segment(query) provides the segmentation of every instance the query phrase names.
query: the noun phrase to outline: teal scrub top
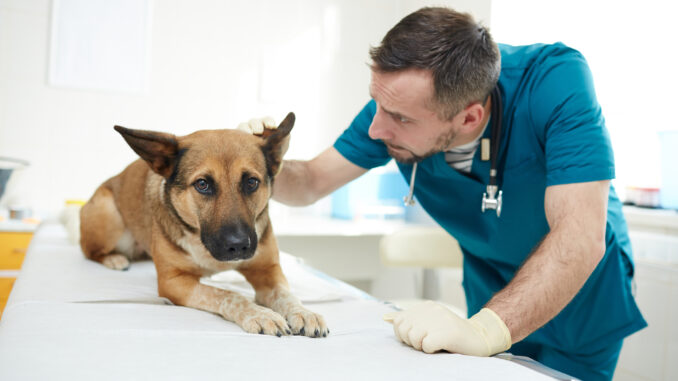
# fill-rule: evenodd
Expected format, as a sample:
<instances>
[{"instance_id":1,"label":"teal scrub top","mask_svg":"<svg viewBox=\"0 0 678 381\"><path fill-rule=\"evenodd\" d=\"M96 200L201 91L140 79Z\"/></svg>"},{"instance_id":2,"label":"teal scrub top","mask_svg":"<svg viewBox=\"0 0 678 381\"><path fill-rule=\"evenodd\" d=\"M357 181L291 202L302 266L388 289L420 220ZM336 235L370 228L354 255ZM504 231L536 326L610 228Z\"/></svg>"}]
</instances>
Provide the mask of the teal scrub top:
<instances>
[{"instance_id":1,"label":"teal scrub top","mask_svg":"<svg viewBox=\"0 0 678 381\"><path fill-rule=\"evenodd\" d=\"M446 163L442 152L425 159L418 165L414 193L421 206L445 229L458 240L464 254L464 285L469 316L480 310L496 292L504 288L524 261L549 231L544 208L545 189L553 185L613 179L615 174L613 152L601 109L596 97L591 73L583 56L577 51L558 43L523 46L500 45L502 68L498 84L503 102L502 132L498 165L498 181L503 194L503 207L500 219L493 210L481 214L481 200L489 179L489 161L481 161L479 149L475 155L470 173L464 174L452 168ZM573 352L606 346L647 326L632 296L633 263L630 243L620 201L611 185L609 194L606 233L606 254L577 295L556 317L524 340ZM350 162L367 169L383 165L391 159L383 142L369 138L368 130L376 111L376 104L372 99L333 145ZM397 163L402 174L409 183L412 165ZM491 129L487 127L483 137L490 137Z\"/></svg>"}]
</instances>

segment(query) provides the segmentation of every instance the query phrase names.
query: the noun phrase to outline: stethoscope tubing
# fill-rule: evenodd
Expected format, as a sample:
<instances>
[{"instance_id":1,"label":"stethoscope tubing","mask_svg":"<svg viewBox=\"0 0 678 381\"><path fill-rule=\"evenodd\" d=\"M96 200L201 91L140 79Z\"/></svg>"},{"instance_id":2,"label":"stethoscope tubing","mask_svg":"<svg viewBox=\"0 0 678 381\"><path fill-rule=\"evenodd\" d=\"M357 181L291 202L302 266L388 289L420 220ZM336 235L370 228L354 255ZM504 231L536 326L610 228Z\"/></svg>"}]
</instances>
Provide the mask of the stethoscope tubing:
<instances>
[{"instance_id":1,"label":"stethoscope tubing","mask_svg":"<svg viewBox=\"0 0 678 381\"><path fill-rule=\"evenodd\" d=\"M497 186L497 168L502 129L503 107L502 101L498 86L495 86L492 92L491 99L492 104L491 109L491 116L492 120L491 127L491 146L490 161L491 163L490 168L489 185L493 186Z\"/></svg>"}]
</instances>

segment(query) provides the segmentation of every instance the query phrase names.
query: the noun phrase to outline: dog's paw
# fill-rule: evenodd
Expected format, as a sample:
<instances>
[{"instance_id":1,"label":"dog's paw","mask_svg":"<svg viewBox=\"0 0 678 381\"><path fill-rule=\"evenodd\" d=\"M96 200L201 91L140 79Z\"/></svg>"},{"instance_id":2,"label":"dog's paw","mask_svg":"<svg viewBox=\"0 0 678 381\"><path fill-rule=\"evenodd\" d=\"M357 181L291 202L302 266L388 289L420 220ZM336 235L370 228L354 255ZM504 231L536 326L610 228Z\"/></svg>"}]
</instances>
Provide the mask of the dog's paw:
<instances>
[{"instance_id":1,"label":"dog's paw","mask_svg":"<svg viewBox=\"0 0 678 381\"><path fill-rule=\"evenodd\" d=\"M289 325L295 335L302 335L310 337L326 337L329 333L329 331L323 317L304 308L298 308L287 314L286 318Z\"/></svg>"},{"instance_id":2,"label":"dog's paw","mask_svg":"<svg viewBox=\"0 0 678 381\"><path fill-rule=\"evenodd\" d=\"M101 258L100 261L103 265L111 269L118 270L128 270L130 266L130 262L128 258L121 254L110 254Z\"/></svg>"},{"instance_id":3,"label":"dog's paw","mask_svg":"<svg viewBox=\"0 0 678 381\"><path fill-rule=\"evenodd\" d=\"M246 332L280 336L286 335L290 335L292 332L284 318L276 312L268 308L263 307L256 305L252 305L251 310L242 314L243 318L235 322Z\"/></svg>"}]
</instances>

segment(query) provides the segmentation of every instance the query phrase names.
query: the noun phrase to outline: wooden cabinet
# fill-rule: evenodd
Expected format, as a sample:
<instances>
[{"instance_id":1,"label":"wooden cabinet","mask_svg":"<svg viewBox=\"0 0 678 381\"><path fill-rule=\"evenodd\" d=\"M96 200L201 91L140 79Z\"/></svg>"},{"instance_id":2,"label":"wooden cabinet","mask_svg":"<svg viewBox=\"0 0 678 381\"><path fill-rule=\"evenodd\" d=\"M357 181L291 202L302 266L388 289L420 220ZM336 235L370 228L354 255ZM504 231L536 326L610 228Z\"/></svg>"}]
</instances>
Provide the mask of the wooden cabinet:
<instances>
[{"instance_id":1,"label":"wooden cabinet","mask_svg":"<svg viewBox=\"0 0 678 381\"><path fill-rule=\"evenodd\" d=\"M33 235L33 232L9 231L0 231L0 319L10 293L24 259L27 248Z\"/></svg>"}]
</instances>

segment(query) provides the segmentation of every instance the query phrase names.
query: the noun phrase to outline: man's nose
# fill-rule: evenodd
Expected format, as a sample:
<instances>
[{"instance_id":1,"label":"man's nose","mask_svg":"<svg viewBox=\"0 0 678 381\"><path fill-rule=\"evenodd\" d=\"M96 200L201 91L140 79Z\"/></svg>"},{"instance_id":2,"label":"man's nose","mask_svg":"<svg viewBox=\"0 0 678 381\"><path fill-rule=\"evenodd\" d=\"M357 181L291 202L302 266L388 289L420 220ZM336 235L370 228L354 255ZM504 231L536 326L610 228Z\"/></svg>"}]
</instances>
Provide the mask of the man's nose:
<instances>
[{"instance_id":1,"label":"man's nose","mask_svg":"<svg viewBox=\"0 0 678 381\"><path fill-rule=\"evenodd\" d=\"M382 140L389 141L393 139L394 135L389 123L388 119L384 112L377 107L377 111L375 115L369 128L368 133L369 137L374 140Z\"/></svg>"}]
</instances>

